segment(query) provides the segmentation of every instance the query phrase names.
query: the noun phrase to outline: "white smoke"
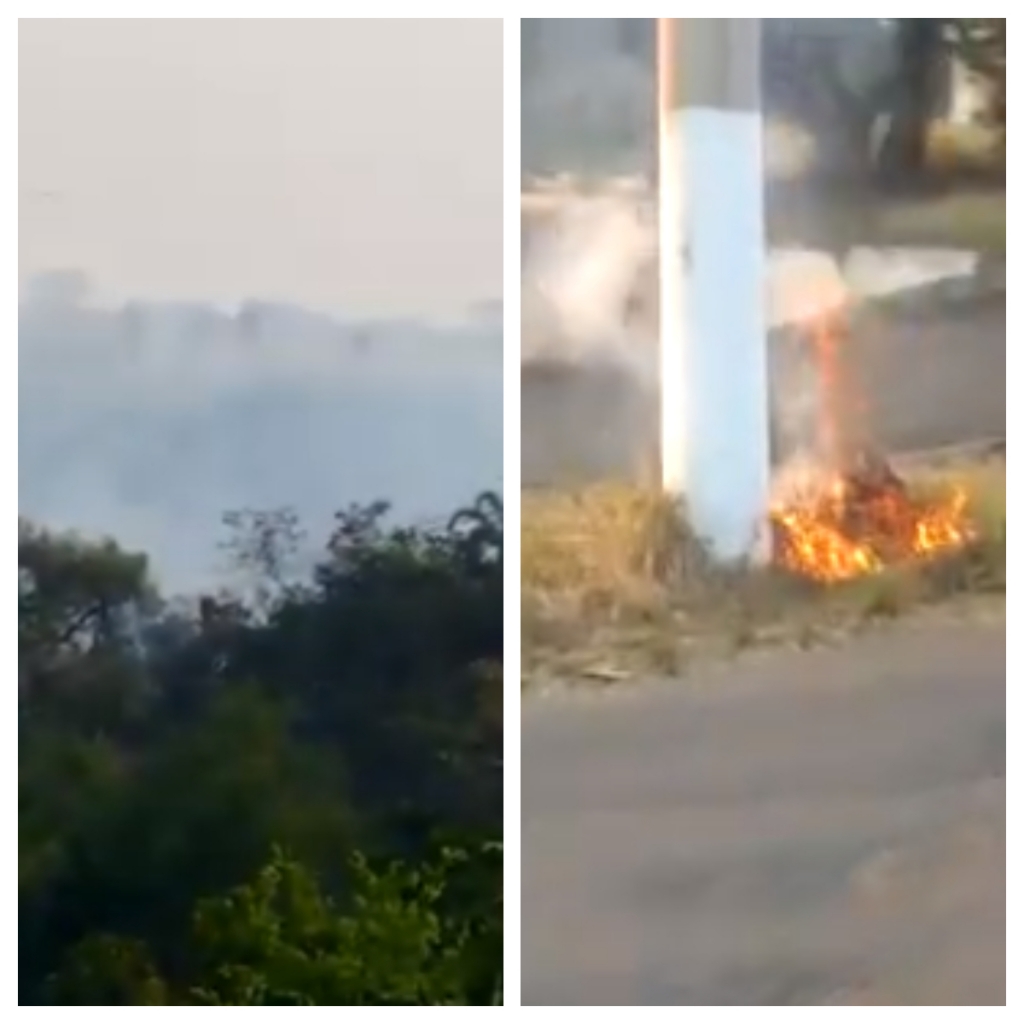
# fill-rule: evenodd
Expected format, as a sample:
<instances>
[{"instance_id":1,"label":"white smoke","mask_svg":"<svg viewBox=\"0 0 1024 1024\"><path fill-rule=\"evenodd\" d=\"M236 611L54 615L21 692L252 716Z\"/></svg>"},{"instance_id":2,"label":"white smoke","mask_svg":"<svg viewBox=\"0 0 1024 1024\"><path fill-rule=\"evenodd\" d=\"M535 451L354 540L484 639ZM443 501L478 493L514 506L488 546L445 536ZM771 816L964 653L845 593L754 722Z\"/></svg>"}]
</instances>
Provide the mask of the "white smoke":
<instances>
[{"instance_id":1,"label":"white smoke","mask_svg":"<svg viewBox=\"0 0 1024 1024\"><path fill-rule=\"evenodd\" d=\"M523 478L536 483L604 477L633 477L648 470L657 445L657 382L656 229L649 194L624 189L596 195L575 194L561 198L532 224L522 272L522 330Z\"/></svg>"},{"instance_id":2,"label":"white smoke","mask_svg":"<svg viewBox=\"0 0 1024 1024\"><path fill-rule=\"evenodd\" d=\"M555 200L555 209L547 211L543 224L531 230L522 273L522 361L549 360L576 364L593 360L618 362L649 375L654 367L655 324L651 316L652 285L656 286L657 230L652 198L646 191L621 189L618 194L610 191L597 195L564 195Z\"/></svg>"}]
</instances>

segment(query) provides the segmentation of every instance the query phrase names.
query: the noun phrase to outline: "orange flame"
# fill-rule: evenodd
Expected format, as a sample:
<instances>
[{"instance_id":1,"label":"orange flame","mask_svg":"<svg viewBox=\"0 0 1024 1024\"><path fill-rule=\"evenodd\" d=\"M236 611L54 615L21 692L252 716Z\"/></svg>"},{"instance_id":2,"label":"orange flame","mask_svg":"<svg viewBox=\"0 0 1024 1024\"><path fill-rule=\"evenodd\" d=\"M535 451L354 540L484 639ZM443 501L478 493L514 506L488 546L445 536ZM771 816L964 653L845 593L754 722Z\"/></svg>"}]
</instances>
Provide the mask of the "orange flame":
<instances>
[{"instance_id":1,"label":"orange flame","mask_svg":"<svg viewBox=\"0 0 1024 1024\"><path fill-rule=\"evenodd\" d=\"M801 503L774 508L771 516L776 536L776 560L786 569L828 584L880 571L887 565L916 558L929 558L970 541L974 531L965 514L967 496L959 488L939 503L913 499L897 482L890 483L873 494L857 494L857 487L837 477L817 498Z\"/></svg>"},{"instance_id":2,"label":"orange flame","mask_svg":"<svg viewBox=\"0 0 1024 1024\"><path fill-rule=\"evenodd\" d=\"M769 513L775 536L775 559L784 568L822 582L834 582L881 571L886 565L915 558L929 558L945 550L963 545L973 536L973 529L966 515L966 495L959 489L943 500L915 498L882 461L850 467L849 444L843 445L852 426L851 413L863 405L851 402L852 391L844 374L836 322L819 321L812 339L822 391L818 444L819 471L813 487L778 503Z\"/></svg>"}]
</instances>

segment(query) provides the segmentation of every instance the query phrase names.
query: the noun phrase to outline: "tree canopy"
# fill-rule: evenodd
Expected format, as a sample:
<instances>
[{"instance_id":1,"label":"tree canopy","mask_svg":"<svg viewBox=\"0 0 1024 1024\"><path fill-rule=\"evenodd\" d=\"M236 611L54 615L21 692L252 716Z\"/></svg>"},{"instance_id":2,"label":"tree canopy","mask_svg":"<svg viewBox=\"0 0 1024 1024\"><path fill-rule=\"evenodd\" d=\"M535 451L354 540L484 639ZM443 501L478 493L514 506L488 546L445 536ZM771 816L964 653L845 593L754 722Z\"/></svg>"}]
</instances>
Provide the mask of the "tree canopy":
<instances>
[{"instance_id":1,"label":"tree canopy","mask_svg":"<svg viewBox=\"0 0 1024 1024\"><path fill-rule=\"evenodd\" d=\"M205 594L184 602L164 599L151 581L146 556L25 522L19 523L19 959L21 1004L479 1004L500 1001L502 761L502 509L496 495L485 495L439 530L389 526L384 505L341 511L316 566L304 579L287 569L301 533L289 512L233 514L230 549L254 583L246 593Z\"/></svg>"}]
</instances>

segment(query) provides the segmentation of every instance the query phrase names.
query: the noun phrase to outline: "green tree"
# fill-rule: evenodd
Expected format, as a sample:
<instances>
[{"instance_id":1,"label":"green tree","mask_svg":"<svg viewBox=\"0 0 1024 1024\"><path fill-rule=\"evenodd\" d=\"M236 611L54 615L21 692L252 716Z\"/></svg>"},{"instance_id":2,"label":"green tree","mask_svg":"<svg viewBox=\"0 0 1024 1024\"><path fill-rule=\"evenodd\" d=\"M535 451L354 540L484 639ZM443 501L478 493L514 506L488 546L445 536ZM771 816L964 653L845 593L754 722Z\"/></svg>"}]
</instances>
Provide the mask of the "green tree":
<instances>
[{"instance_id":1,"label":"green tree","mask_svg":"<svg viewBox=\"0 0 1024 1024\"><path fill-rule=\"evenodd\" d=\"M333 945L301 950L311 961L295 1000L340 998L342 981L325 973L328 959L346 956L354 934L363 946L389 913L430 942L420 961L394 937L359 968L374 983L358 997L368 1001L493 1001L501 959L500 855L437 856L437 833L460 837L447 843L452 850L490 851L501 830L502 509L496 496L486 495L438 531L389 527L384 505L344 511L313 572L302 578L287 563L302 534L291 515L246 513L230 520L237 558L247 574L246 590L167 604L148 582L145 557L22 522L19 531L20 742L19 747L19 966L22 1002L189 1003L193 987L220 1001L244 997L229 985L260 965L230 953L214 923L239 917L271 883L276 908L287 893L315 890ZM266 965L264 992L285 992L284 958ZM278 921L294 947L299 925L291 910ZM275 846L288 850L293 860L276 860L260 875Z\"/></svg>"},{"instance_id":2,"label":"green tree","mask_svg":"<svg viewBox=\"0 0 1024 1024\"><path fill-rule=\"evenodd\" d=\"M117 732L126 728L143 713L148 691L138 672L141 667L132 643L135 627L150 611L157 598L148 578L146 556L127 553L112 541L90 543L72 534L55 535L24 520L19 521L18 565L19 685L23 714L53 721L74 721L87 732Z\"/></svg>"},{"instance_id":3,"label":"green tree","mask_svg":"<svg viewBox=\"0 0 1024 1024\"><path fill-rule=\"evenodd\" d=\"M443 861L411 869L396 863L375 871L359 856L352 862L351 873L355 889L350 912L344 914L303 865L279 856L251 883L223 898L204 902L196 916L196 939L203 962L202 980L191 990L195 1001L223 1005L456 1005L468 1002L465 977L469 931L463 923L446 919L442 905L450 864Z\"/></svg>"},{"instance_id":4,"label":"green tree","mask_svg":"<svg viewBox=\"0 0 1024 1024\"><path fill-rule=\"evenodd\" d=\"M87 937L74 950L63 969L50 980L48 986L49 1001L58 1005L166 1005L172 1002L166 983L160 976L144 943L135 940L100 934Z\"/></svg>"},{"instance_id":5,"label":"green tree","mask_svg":"<svg viewBox=\"0 0 1024 1024\"><path fill-rule=\"evenodd\" d=\"M493 921L479 927L472 914L458 913L451 893L475 867L471 856L479 854L485 867L494 866L490 852L447 848L431 861L412 867L394 862L374 870L361 855L353 858L349 873L353 887L347 910L328 894L310 868L278 851L253 879L223 895L200 900L194 912L191 942L193 971L175 992L158 970L146 945L114 935L92 935L77 945L48 985L53 1001L95 1005L155 1004L240 1005L461 1005L501 1001L500 917L496 925L499 942L493 943ZM500 885L500 872L486 875L488 886Z\"/></svg>"}]
</instances>

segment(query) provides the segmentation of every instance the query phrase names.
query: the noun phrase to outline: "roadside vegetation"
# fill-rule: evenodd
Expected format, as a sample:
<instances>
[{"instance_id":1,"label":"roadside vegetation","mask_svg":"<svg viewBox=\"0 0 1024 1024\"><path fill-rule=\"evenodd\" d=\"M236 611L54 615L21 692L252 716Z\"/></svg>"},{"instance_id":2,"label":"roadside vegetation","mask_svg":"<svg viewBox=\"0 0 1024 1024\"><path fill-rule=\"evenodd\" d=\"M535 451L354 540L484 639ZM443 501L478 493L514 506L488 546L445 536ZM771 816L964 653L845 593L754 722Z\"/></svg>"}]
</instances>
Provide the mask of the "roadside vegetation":
<instances>
[{"instance_id":1,"label":"roadside vegetation","mask_svg":"<svg viewBox=\"0 0 1024 1024\"><path fill-rule=\"evenodd\" d=\"M533 490L522 495L522 590L523 686L566 681L612 682L650 674L680 674L697 664L767 645L810 646L831 641L868 626L929 609L964 611L1000 606L1005 600L1006 484L1004 459L996 458L963 463L913 466L906 474L911 488L940 500L955 486L966 493L965 516L973 527L972 540L931 560L908 560L844 582L823 583L777 568L722 567L711 562L703 544L687 528L685 511L656 490L611 483L571 489Z\"/></svg>"}]
</instances>

